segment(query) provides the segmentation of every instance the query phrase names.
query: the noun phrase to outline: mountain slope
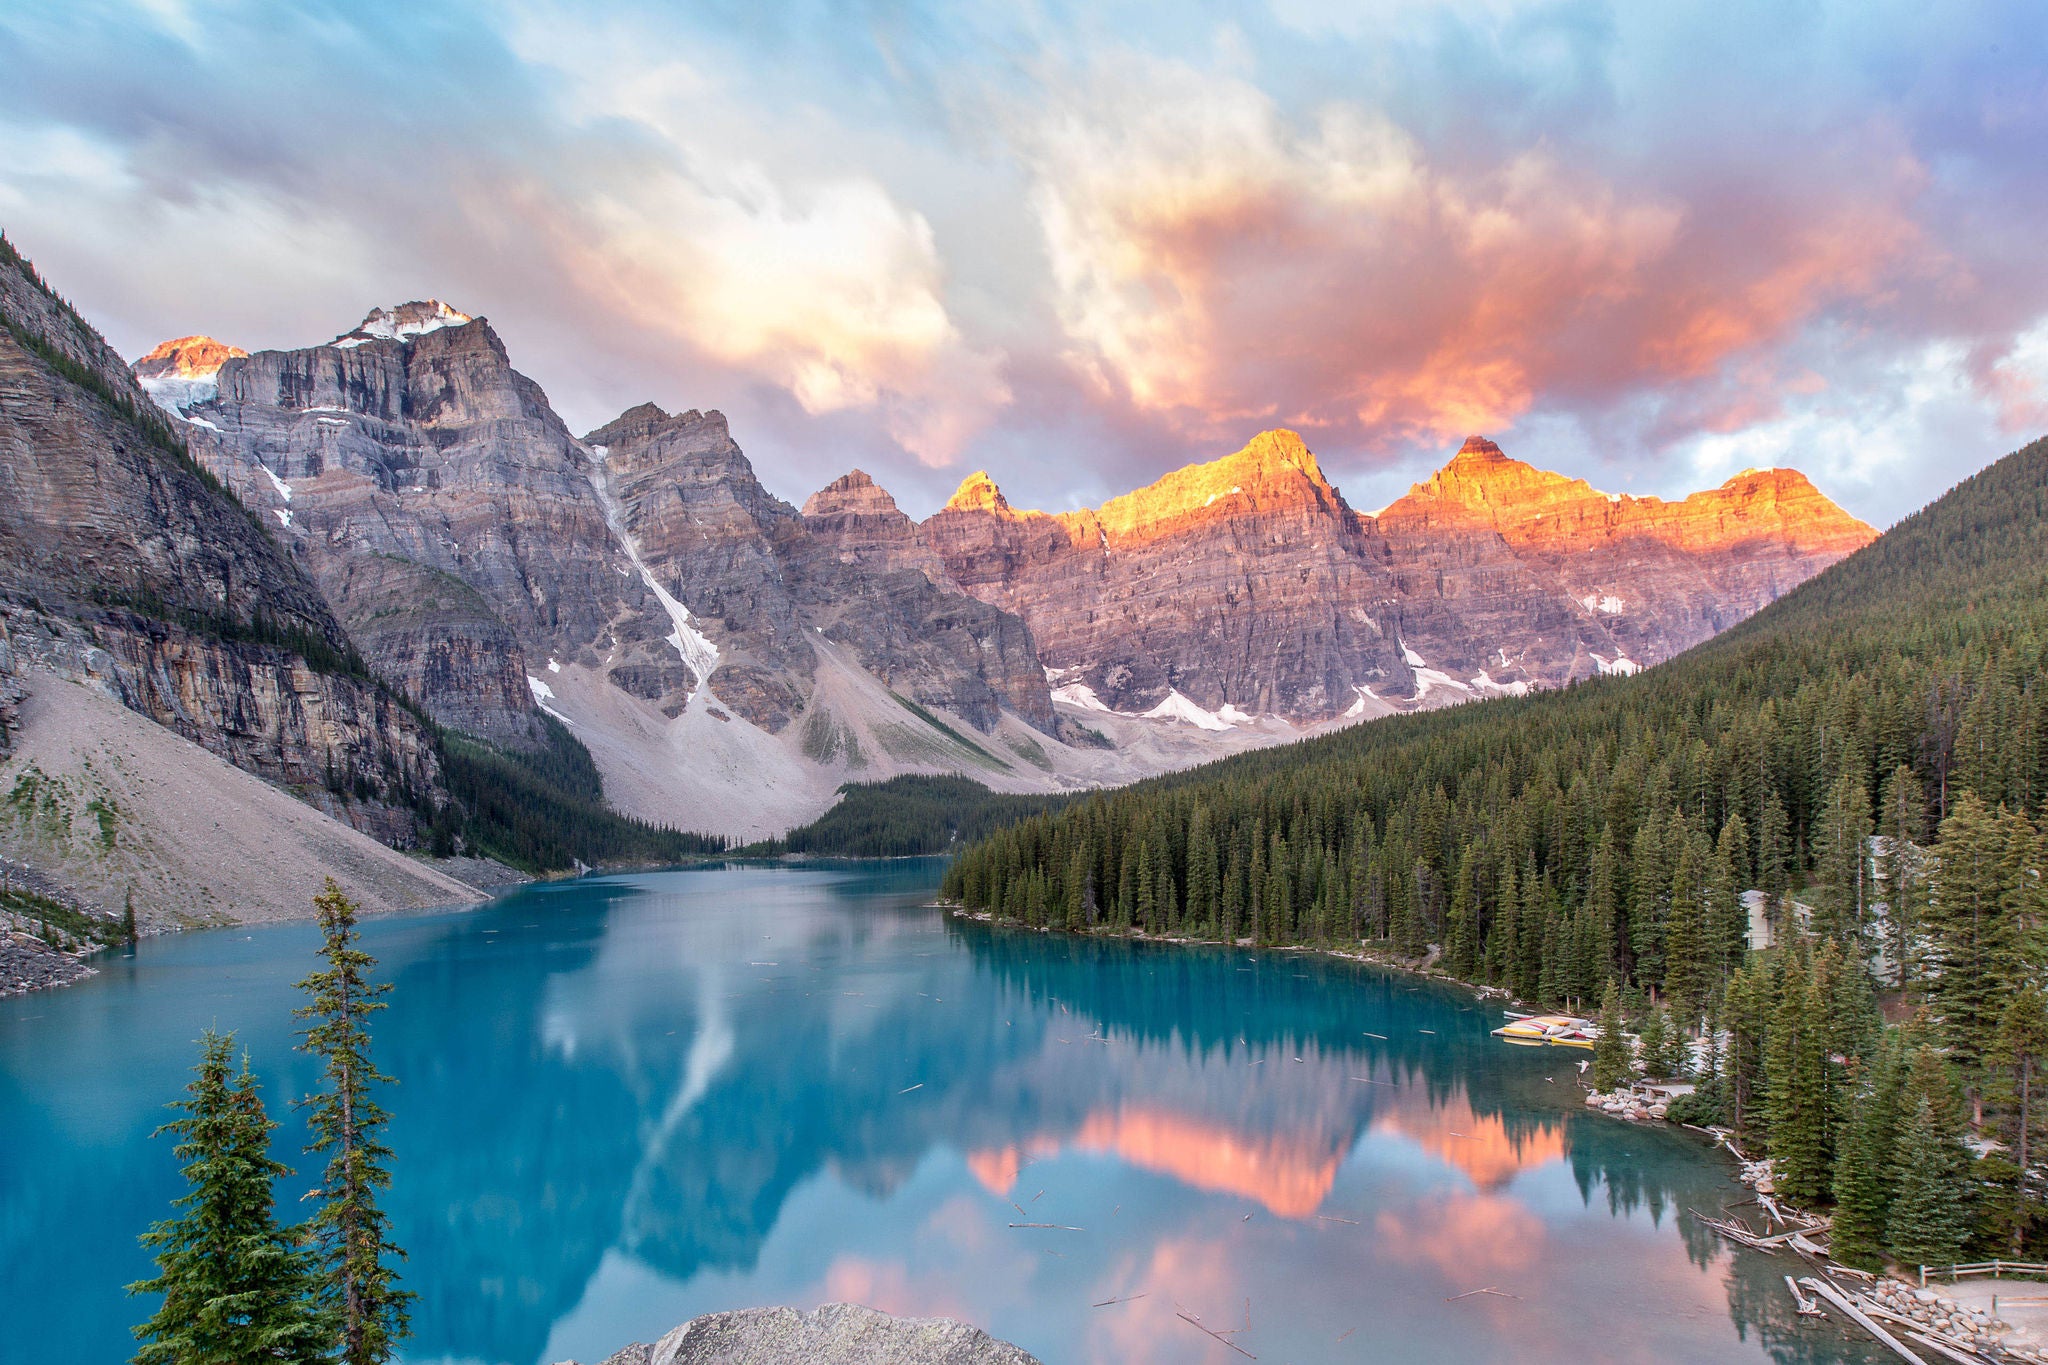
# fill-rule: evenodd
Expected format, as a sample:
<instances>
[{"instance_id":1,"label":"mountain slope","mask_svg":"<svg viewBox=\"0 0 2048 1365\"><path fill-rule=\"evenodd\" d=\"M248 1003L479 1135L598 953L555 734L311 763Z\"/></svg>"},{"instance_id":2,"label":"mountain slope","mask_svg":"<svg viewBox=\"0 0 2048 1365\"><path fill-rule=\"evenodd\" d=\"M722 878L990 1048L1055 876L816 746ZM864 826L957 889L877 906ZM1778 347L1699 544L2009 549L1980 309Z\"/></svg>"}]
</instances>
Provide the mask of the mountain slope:
<instances>
[{"instance_id":1,"label":"mountain slope","mask_svg":"<svg viewBox=\"0 0 2048 1365\"><path fill-rule=\"evenodd\" d=\"M358 827L400 844L418 838L418 821L446 803L433 734L369 676L318 592L286 551L195 462L110 349L9 247L0 250L0 504L0 608L21 688L30 674L86 678L130 707L251 772L314 797Z\"/></svg>"},{"instance_id":2,"label":"mountain slope","mask_svg":"<svg viewBox=\"0 0 2048 1365\"><path fill-rule=\"evenodd\" d=\"M1389 720L1280 751L1248 755L1076 804L997 836L961 857L948 885L969 903L1088 922L1088 905L1113 922L1275 940L1388 940L1408 950L1439 943L1454 973L1503 982L1528 999L1588 998L1608 976L1673 990L1672 970L1726 969L1742 939L1726 886L1780 888L1811 875L1841 884L1821 863L1829 833L1882 814L1896 836L1920 842L1962 793L2034 812L2048 793L2048 703L2039 686L2048 649L2048 442L2037 442L1995 465L1734 629L1656 670L1530 697Z\"/></svg>"}]
</instances>

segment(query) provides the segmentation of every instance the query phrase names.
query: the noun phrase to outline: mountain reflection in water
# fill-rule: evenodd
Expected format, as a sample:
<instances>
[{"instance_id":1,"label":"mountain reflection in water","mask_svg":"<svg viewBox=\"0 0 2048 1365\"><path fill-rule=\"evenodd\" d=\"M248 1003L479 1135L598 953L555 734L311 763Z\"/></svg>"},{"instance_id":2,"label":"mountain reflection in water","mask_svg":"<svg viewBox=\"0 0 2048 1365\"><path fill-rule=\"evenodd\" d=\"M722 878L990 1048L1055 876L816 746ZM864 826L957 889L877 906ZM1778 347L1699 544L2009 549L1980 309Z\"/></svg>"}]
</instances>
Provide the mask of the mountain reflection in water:
<instances>
[{"instance_id":1,"label":"mountain reflection in water","mask_svg":"<svg viewBox=\"0 0 2048 1365\"><path fill-rule=\"evenodd\" d=\"M399 1165L390 1203L418 1300L408 1361L588 1362L702 1311L759 1303L855 1299L890 1311L966 1317L1054 1362L1240 1359L1177 1317L1197 1317L1265 1360L1867 1361L1867 1349L1795 1320L1773 1259L1725 1249L1678 1212L1740 1199L1721 1162L1685 1134L1628 1127L1583 1113L1570 1056L1502 1047L1487 1035L1499 1014L1461 990L1305 955L1083 941L963 924L918 908L939 876L930 862L836 869L739 867L533 886L477 913L372 922L367 938L397 986L376 1030L380 1061L403 1082L390 1095ZM32 1358L120 1358L136 1308L117 1288L146 1270L132 1238L176 1193L174 1162L147 1134L182 1081L191 1038L210 1023L242 1030L277 1105L313 1080L290 1046L291 981L303 972L311 934L297 927L152 943L81 989L0 1004L0 1253Z\"/></svg>"}]
</instances>

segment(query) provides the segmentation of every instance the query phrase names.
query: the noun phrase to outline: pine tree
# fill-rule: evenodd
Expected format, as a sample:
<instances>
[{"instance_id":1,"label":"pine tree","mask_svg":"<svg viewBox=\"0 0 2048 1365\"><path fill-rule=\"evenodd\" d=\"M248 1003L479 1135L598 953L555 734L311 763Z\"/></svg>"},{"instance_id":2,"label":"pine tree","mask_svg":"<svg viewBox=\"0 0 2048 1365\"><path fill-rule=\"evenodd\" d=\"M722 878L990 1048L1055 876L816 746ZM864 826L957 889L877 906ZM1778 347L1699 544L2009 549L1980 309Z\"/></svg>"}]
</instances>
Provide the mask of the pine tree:
<instances>
[{"instance_id":1,"label":"pine tree","mask_svg":"<svg viewBox=\"0 0 2048 1365\"><path fill-rule=\"evenodd\" d=\"M371 1062L368 1016L387 1007L380 998L390 987L368 980L375 958L357 946L356 907L331 878L314 902L324 940L320 955L327 966L297 983L311 1000L294 1014L310 1021L300 1049L321 1060L325 1089L303 1101L314 1140L305 1150L328 1159L314 1196L320 1204L309 1224L321 1258L322 1308L332 1319L341 1345L339 1365L381 1365L408 1332L411 1293L400 1288L394 1262L406 1254L388 1236L388 1216L378 1203L378 1193L389 1186L389 1150L380 1139L389 1117L372 1097L373 1087L390 1082Z\"/></svg>"},{"instance_id":2,"label":"pine tree","mask_svg":"<svg viewBox=\"0 0 2048 1365\"><path fill-rule=\"evenodd\" d=\"M1902 1125L1893 1165L1898 1173L1897 1191L1889 1212L1887 1230L1893 1254L1904 1264L1926 1266L1954 1264L1972 1229L1972 1192L1968 1166L1970 1158L1953 1129L1942 1122L1934 1100L1920 1095Z\"/></svg>"},{"instance_id":3,"label":"pine tree","mask_svg":"<svg viewBox=\"0 0 2048 1365\"><path fill-rule=\"evenodd\" d=\"M1669 1079L1668 1073L1662 1069L1669 1056L1669 1020L1667 1011L1652 1004L1646 1008L1639 1029L1641 1053L1646 1075L1659 1079Z\"/></svg>"},{"instance_id":4,"label":"pine tree","mask_svg":"<svg viewBox=\"0 0 2048 1365\"><path fill-rule=\"evenodd\" d=\"M1846 771L1832 786L1815 835L1815 848L1821 882L1817 897L1820 913L1815 929L1823 935L1845 940L1860 940L1864 928L1866 851L1871 830L1866 789L1862 782Z\"/></svg>"},{"instance_id":5,"label":"pine tree","mask_svg":"<svg viewBox=\"0 0 2048 1365\"><path fill-rule=\"evenodd\" d=\"M1957 798L1947 819L1942 823L1936 874L1927 916L1940 973L1932 980L1932 994L1945 1037L1967 1080L1981 1122L1982 1091L1980 1077L1984 1053L1991 1041L2009 993L2004 859L2007 842L2001 820L1967 791Z\"/></svg>"},{"instance_id":6,"label":"pine tree","mask_svg":"<svg viewBox=\"0 0 2048 1365\"><path fill-rule=\"evenodd\" d=\"M1832 1187L1836 1204L1829 1247L1831 1258L1848 1265L1873 1270L1881 1267L1895 1185L1893 1159L1898 1144L1899 1094L1903 1079L1903 1063L1896 1046L1886 1046L1871 1069L1870 1084L1853 1106L1853 1117L1841 1143Z\"/></svg>"},{"instance_id":7,"label":"pine tree","mask_svg":"<svg viewBox=\"0 0 2048 1365\"><path fill-rule=\"evenodd\" d=\"M1816 998L1813 965L1802 953L1785 960L1778 1004L1771 1020L1767 1048L1769 1129L1768 1146L1778 1189L1793 1202L1806 1207L1818 1203L1830 1186L1826 1029L1822 1002Z\"/></svg>"},{"instance_id":8,"label":"pine tree","mask_svg":"<svg viewBox=\"0 0 2048 1365\"><path fill-rule=\"evenodd\" d=\"M1630 1041L1624 1036L1619 993L1616 983L1610 978L1606 986L1597 1022L1599 1031L1595 1044L1592 1071L1592 1082L1595 1090L1604 1093L1620 1087L1632 1078L1634 1069Z\"/></svg>"},{"instance_id":9,"label":"pine tree","mask_svg":"<svg viewBox=\"0 0 2048 1365\"><path fill-rule=\"evenodd\" d=\"M290 1170L269 1156L270 1136L276 1125L269 1120L245 1056L239 1076L231 1073L232 1037L210 1031L201 1039L201 1057L185 1100L173 1106L184 1114L156 1131L180 1137L176 1151L189 1191L177 1201L181 1215L154 1225L140 1240L155 1253L158 1274L129 1286L130 1294L162 1294L159 1309L134 1331L142 1344L135 1365L246 1365L250 1362L318 1362L326 1360L304 1257L291 1232L276 1226L272 1182Z\"/></svg>"},{"instance_id":10,"label":"pine tree","mask_svg":"<svg viewBox=\"0 0 2048 1365\"><path fill-rule=\"evenodd\" d=\"M2039 988L2031 983L2013 996L2005 1011L1988 1060L2001 1071L2000 1097L2008 1106L2009 1141L2014 1167L2013 1215L2010 1246L2015 1257L2021 1252L2033 1213L2029 1174L2035 1152L2033 1139L2040 1122L2035 1094L2036 1082L2042 1062L2048 1058L2048 1002Z\"/></svg>"},{"instance_id":11,"label":"pine tree","mask_svg":"<svg viewBox=\"0 0 2048 1365\"><path fill-rule=\"evenodd\" d=\"M1681 845L1672 876L1664 985L1680 1020L1689 1031L1709 1004L1709 988L1714 976L1707 896L1707 865L1710 855L1699 837L1687 837Z\"/></svg>"},{"instance_id":12,"label":"pine tree","mask_svg":"<svg viewBox=\"0 0 2048 1365\"><path fill-rule=\"evenodd\" d=\"M1921 785L1911 769L1902 764L1896 767L1884 786L1878 825L1884 844L1879 870L1887 903L1887 951L1892 963L1894 984L1902 988L1911 980L1913 946L1924 892L1918 843L1923 836L1925 812Z\"/></svg>"}]
</instances>

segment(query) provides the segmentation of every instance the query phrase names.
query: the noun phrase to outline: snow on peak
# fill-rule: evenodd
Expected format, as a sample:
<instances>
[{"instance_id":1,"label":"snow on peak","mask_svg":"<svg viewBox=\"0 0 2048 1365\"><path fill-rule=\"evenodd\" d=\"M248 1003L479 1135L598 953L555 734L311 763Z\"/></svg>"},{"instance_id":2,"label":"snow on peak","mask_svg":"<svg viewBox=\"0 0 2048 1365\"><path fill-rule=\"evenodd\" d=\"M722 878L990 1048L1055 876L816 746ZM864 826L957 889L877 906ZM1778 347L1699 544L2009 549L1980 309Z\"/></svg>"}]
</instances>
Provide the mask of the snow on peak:
<instances>
[{"instance_id":1,"label":"snow on peak","mask_svg":"<svg viewBox=\"0 0 2048 1365\"><path fill-rule=\"evenodd\" d=\"M372 310L357 328L336 338L331 344L338 348L352 348L374 340L394 340L403 343L430 332L471 322L472 317L436 299L403 303L390 308L380 307Z\"/></svg>"},{"instance_id":2,"label":"snow on peak","mask_svg":"<svg viewBox=\"0 0 2048 1365\"><path fill-rule=\"evenodd\" d=\"M1231 728L1231 724L1216 714L1203 709L1176 689L1171 689L1167 696L1151 709L1141 714L1144 719L1168 719L1180 721L1208 731L1221 731Z\"/></svg>"},{"instance_id":3,"label":"snow on peak","mask_svg":"<svg viewBox=\"0 0 2048 1365\"><path fill-rule=\"evenodd\" d=\"M211 401L217 396L218 373L227 360L246 357L248 352L200 334L163 342L135 363L131 369L143 391L165 412L189 421L186 409Z\"/></svg>"}]
</instances>

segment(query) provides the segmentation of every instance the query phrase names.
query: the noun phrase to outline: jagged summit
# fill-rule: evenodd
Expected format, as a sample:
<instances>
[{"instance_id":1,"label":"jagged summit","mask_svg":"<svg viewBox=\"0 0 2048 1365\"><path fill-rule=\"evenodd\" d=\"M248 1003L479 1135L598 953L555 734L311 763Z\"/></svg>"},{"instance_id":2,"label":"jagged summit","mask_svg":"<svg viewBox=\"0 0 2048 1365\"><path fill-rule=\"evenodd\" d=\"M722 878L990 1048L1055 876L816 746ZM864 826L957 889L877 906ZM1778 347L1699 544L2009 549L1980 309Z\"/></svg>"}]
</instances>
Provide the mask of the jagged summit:
<instances>
[{"instance_id":1,"label":"jagged summit","mask_svg":"<svg viewBox=\"0 0 2048 1365\"><path fill-rule=\"evenodd\" d=\"M703 428L716 440L730 440L725 414L716 409L704 410L690 409L672 415L651 401L635 405L604 425L586 434L582 439L587 446L596 447L644 441L665 433L693 427Z\"/></svg>"},{"instance_id":2,"label":"jagged summit","mask_svg":"<svg viewBox=\"0 0 2048 1365\"><path fill-rule=\"evenodd\" d=\"M403 343L422 335L449 327L465 325L473 321L472 317L437 299L411 301L388 308L380 307L373 309L356 328L335 338L331 345L342 348L351 348L375 340L394 340Z\"/></svg>"},{"instance_id":3,"label":"jagged summit","mask_svg":"<svg viewBox=\"0 0 2048 1365\"><path fill-rule=\"evenodd\" d=\"M1245 496L1261 503L1307 500L1336 505L1336 492L1324 476L1317 461L1298 434L1285 428L1261 432L1239 450L1216 460L1175 470L1145 487L1109 500L1097 511L1102 527L1111 535L1141 534L1163 523Z\"/></svg>"},{"instance_id":4,"label":"jagged summit","mask_svg":"<svg viewBox=\"0 0 2048 1365\"><path fill-rule=\"evenodd\" d=\"M138 378L211 378L229 358L247 358L247 351L202 334L196 334L162 342L135 363L133 369Z\"/></svg>"},{"instance_id":5,"label":"jagged summit","mask_svg":"<svg viewBox=\"0 0 2048 1365\"><path fill-rule=\"evenodd\" d=\"M801 510L804 518L856 516L903 516L892 496L865 472L855 468L806 498Z\"/></svg>"},{"instance_id":6,"label":"jagged summit","mask_svg":"<svg viewBox=\"0 0 2048 1365\"><path fill-rule=\"evenodd\" d=\"M217 394L217 375L229 359L246 358L249 353L208 336L195 334L161 343L134 364L132 371L141 387L158 406L181 418L189 407L212 400Z\"/></svg>"},{"instance_id":7,"label":"jagged summit","mask_svg":"<svg viewBox=\"0 0 2048 1365\"><path fill-rule=\"evenodd\" d=\"M1500 459L1505 460L1506 456L1499 445L1488 437L1473 435L1467 437L1453 458L1453 462L1460 460L1482 461Z\"/></svg>"},{"instance_id":8,"label":"jagged summit","mask_svg":"<svg viewBox=\"0 0 2048 1365\"><path fill-rule=\"evenodd\" d=\"M1008 515L1012 510L1001 491L987 471L981 470L968 476L945 505L942 511L981 511Z\"/></svg>"}]
</instances>

